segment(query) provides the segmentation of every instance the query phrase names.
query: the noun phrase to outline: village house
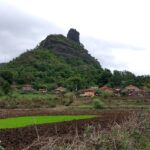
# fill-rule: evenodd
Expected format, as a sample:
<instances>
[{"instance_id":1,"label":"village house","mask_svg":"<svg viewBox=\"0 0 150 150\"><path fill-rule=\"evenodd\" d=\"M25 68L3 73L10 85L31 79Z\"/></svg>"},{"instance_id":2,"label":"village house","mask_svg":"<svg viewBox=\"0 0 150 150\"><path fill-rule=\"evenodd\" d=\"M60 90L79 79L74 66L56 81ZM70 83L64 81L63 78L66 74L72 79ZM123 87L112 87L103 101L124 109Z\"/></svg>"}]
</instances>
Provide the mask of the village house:
<instances>
[{"instance_id":1,"label":"village house","mask_svg":"<svg viewBox=\"0 0 150 150\"><path fill-rule=\"evenodd\" d=\"M22 87L22 91L25 92L33 92L34 90L31 84L26 84Z\"/></svg>"},{"instance_id":2,"label":"village house","mask_svg":"<svg viewBox=\"0 0 150 150\"><path fill-rule=\"evenodd\" d=\"M54 90L55 94L60 94L65 92L66 90L67 89L61 86L59 87L58 87Z\"/></svg>"},{"instance_id":3,"label":"village house","mask_svg":"<svg viewBox=\"0 0 150 150\"><path fill-rule=\"evenodd\" d=\"M150 89L148 87L144 86L143 88L142 86L141 93L142 95L146 96L150 95Z\"/></svg>"},{"instance_id":4,"label":"village house","mask_svg":"<svg viewBox=\"0 0 150 150\"><path fill-rule=\"evenodd\" d=\"M113 94L113 89L107 86L102 86L104 87L100 87L99 90L103 92L110 93L108 94Z\"/></svg>"},{"instance_id":5,"label":"village house","mask_svg":"<svg viewBox=\"0 0 150 150\"><path fill-rule=\"evenodd\" d=\"M83 90L83 93L79 96L88 97L94 97L95 95L95 90L90 88L88 89Z\"/></svg>"},{"instance_id":6,"label":"village house","mask_svg":"<svg viewBox=\"0 0 150 150\"><path fill-rule=\"evenodd\" d=\"M125 87L122 92L127 93L128 96L133 96L141 94L141 90L137 87L133 85L129 85Z\"/></svg>"},{"instance_id":7,"label":"village house","mask_svg":"<svg viewBox=\"0 0 150 150\"><path fill-rule=\"evenodd\" d=\"M117 87L119 88L114 88L113 91L114 95L117 96L121 96L121 88Z\"/></svg>"},{"instance_id":8,"label":"village house","mask_svg":"<svg viewBox=\"0 0 150 150\"><path fill-rule=\"evenodd\" d=\"M47 93L47 89L46 88L42 88L38 90L40 91L39 92L44 94Z\"/></svg>"}]
</instances>

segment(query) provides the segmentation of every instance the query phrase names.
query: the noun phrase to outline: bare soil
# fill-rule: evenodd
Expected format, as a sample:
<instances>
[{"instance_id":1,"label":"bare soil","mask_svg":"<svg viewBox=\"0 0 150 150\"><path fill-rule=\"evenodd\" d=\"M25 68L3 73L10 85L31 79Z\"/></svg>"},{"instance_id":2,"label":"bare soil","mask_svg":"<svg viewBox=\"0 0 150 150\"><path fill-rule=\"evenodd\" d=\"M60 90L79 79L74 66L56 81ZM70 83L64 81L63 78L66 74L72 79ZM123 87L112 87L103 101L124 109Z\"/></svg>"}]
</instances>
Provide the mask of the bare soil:
<instances>
[{"instance_id":1,"label":"bare soil","mask_svg":"<svg viewBox=\"0 0 150 150\"><path fill-rule=\"evenodd\" d=\"M66 110L62 111L47 109L7 109L9 110L4 109L0 111L0 118L4 118L20 116L25 116L46 115L71 115L92 114L96 114L97 118L82 120L66 122L49 124L39 125L15 129L10 129L0 130L0 137L1 145L7 150L21 150L29 145L40 136L41 137L62 136L70 135L74 136L77 132L80 136L81 135L83 134L88 125L101 126L102 129L106 128L107 129L115 122L120 123L124 121L132 112L130 111L112 111L114 110L106 111L75 111L77 112L70 111L66 111Z\"/></svg>"}]
</instances>

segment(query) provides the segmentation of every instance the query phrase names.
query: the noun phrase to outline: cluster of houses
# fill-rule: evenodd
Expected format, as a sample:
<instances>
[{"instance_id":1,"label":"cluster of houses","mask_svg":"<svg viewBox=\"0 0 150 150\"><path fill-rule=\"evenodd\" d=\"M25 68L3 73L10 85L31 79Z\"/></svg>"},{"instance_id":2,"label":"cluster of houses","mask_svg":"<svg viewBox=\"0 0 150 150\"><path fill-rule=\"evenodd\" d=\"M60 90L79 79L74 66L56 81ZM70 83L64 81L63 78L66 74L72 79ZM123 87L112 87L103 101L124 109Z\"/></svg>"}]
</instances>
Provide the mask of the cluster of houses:
<instances>
[{"instance_id":1,"label":"cluster of houses","mask_svg":"<svg viewBox=\"0 0 150 150\"><path fill-rule=\"evenodd\" d=\"M34 92L35 90L31 84L26 84L22 87L22 91L25 92ZM65 92L67 90L63 87L56 87L58 88L54 89L54 92L57 94ZM47 93L47 88L41 88L38 90L39 92L45 94L43 93Z\"/></svg>"},{"instance_id":2,"label":"cluster of houses","mask_svg":"<svg viewBox=\"0 0 150 150\"><path fill-rule=\"evenodd\" d=\"M110 95L119 96L123 95L130 96L143 96L150 95L150 89L149 89L146 87L141 88L141 89L133 85L129 85L124 88L111 88L107 86L99 87L93 87L86 89L80 91L80 96L87 97L93 97L97 95L102 92L107 93ZM25 92L34 92L35 90L31 84L26 84L22 86L22 91ZM53 90L55 93L56 94L64 93L66 90L67 89L61 86ZM40 88L38 91L41 93L47 93L47 89L45 88ZM13 88L15 88L14 86Z\"/></svg>"},{"instance_id":3,"label":"cluster of houses","mask_svg":"<svg viewBox=\"0 0 150 150\"><path fill-rule=\"evenodd\" d=\"M107 86L99 87L93 87L83 90L81 95L80 96L88 97L92 97L97 95L99 91L100 92L104 92L107 93L111 95L118 96L124 95L129 96L143 96L150 95L150 90L146 87L141 88L141 89L133 85L129 85L124 88L111 88Z\"/></svg>"}]
</instances>

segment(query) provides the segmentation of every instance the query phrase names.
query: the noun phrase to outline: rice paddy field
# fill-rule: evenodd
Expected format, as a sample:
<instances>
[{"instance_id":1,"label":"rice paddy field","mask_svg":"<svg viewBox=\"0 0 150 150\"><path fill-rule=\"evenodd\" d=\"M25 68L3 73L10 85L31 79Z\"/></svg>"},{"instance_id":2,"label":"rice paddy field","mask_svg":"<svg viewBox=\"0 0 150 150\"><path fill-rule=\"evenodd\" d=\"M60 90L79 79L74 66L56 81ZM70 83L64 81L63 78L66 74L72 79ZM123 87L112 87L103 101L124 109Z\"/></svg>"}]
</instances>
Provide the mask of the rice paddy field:
<instances>
[{"instance_id":1,"label":"rice paddy field","mask_svg":"<svg viewBox=\"0 0 150 150\"><path fill-rule=\"evenodd\" d=\"M96 117L95 115L79 115L75 116L64 115L60 116L34 116L18 117L12 118L0 119L0 129L17 128L33 125L45 124L50 123L55 123L69 121L75 120L88 119Z\"/></svg>"},{"instance_id":2,"label":"rice paddy field","mask_svg":"<svg viewBox=\"0 0 150 150\"><path fill-rule=\"evenodd\" d=\"M79 136L83 135L87 127L90 126L100 127L102 129L107 129L108 125L112 125L114 121L118 123L123 121L124 116L128 116L129 115L129 111L116 111L112 110L108 111L104 110L103 111L89 110L63 110L59 109L55 110L42 108L39 109L6 109L0 110L0 139L1 143L0 145L6 149L4 150L21 150L26 148L40 137L50 138L51 137L56 137L56 139L60 137L65 138L69 138L69 139L68 143L74 137L77 135ZM28 150L40 149L40 146L35 146L35 148L32 147ZM58 143L61 143L61 139L60 142ZM62 142L64 142L63 139Z\"/></svg>"}]
</instances>

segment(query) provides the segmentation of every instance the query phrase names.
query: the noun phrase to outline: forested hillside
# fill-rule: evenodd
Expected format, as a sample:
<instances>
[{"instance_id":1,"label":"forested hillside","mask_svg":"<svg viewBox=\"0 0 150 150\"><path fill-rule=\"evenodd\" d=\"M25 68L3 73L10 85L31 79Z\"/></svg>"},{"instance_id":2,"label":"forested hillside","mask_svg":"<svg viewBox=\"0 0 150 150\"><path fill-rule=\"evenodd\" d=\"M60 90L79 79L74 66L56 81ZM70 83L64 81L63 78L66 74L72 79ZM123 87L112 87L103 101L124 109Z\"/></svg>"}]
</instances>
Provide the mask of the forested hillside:
<instances>
[{"instance_id":1,"label":"forested hillside","mask_svg":"<svg viewBox=\"0 0 150 150\"><path fill-rule=\"evenodd\" d=\"M8 71L12 73L12 82L15 82L17 84L24 84L28 83L33 84L35 88L38 88L44 86L51 88L62 85L66 87L71 90L84 88L90 86L98 84L99 75L103 71L99 63L95 58L91 56L81 43L72 40L62 35L49 35L46 39L41 42L36 48L28 51L1 67L1 75L3 71L8 72Z\"/></svg>"},{"instance_id":2,"label":"forested hillside","mask_svg":"<svg viewBox=\"0 0 150 150\"><path fill-rule=\"evenodd\" d=\"M132 84L139 86L146 86L150 87L150 76L136 76L132 73L127 71L114 71L113 73L108 69L103 69L98 61L88 53L88 52L80 42L79 37L79 33L75 29L71 29L68 33L67 37L60 35L50 35L45 38L36 48L27 51L19 56L8 63L1 65L0 70L0 80L1 86L9 84L17 84L21 85L26 84L32 84L35 89L45 87L50 90L55 88L59 86L63 86L70 90L77 90L85 88L92 86L100 86L107 85L113 87L123 87L127 85Z\"/></svg>"}]
</instances>

